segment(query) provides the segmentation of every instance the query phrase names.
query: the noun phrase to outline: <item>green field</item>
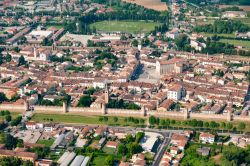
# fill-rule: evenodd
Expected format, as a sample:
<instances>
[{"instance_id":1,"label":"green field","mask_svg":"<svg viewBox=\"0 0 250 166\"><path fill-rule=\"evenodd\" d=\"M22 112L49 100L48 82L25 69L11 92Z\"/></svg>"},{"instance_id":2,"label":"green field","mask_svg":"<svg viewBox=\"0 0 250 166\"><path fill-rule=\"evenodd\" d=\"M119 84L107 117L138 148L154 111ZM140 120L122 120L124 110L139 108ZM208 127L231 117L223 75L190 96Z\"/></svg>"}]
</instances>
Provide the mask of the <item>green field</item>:
<instances>
[{"instance_id":1,"label":"green field","mask_svg":"<svg viewBox=\"0 0 250 166\"><path fill-rule=\"evenodd\" d=\"M107 154L116 154L116 149L107 147L104 146L102 150Z\"/></svg>"},{"instance_id":2,"label":"green field","mask_svg":"<svg viewBox=\"0 0 250 166\"><path fill-rule=\"evenodd\" d=\"M235 38L235 34L220 34L206 33L202 33L204 36L209 37L216 35L222 37Z\"/></svg>"},{"instance_id":3,"label":"green field","mask_svg":"<svg viewBox=\"0 0 250 166\"><path fill-rule=\"evenodd\" d=\"M232 45L237 46L242 46L248 49L250 49L250 41L236 40L224 39L219 40L224 43L234 44Z\"/></svg>"},{"instance_id":4,"label":"green field","mask_svg":"<svg viewBox=\"0 0 250 166\"><path fill-rule=\"evenodd\" d=\"M113 117L108 117L108 121L99 121L99 116L89 116L73 115L55 114L36 114L38 113L34 114L31 120L33 121L40 122L51 122L62 123L66 123L85 124L97 124L110 125L114 125L131 126L135 126L135 124L131 122L125 122L124 119L126 118L122 117L118 117L118 121L116 122L115 122ZM52 122L51 120L52 118Z\"/></svg>"},{"instance_id":5,"label":"green field","mask_svg":"<svg viewBox=\"0 0 250 166\"><path fill-rule=\"evenodd\" d=\"M91 28L95 27L97 30L98 31L106 31L110 32L111 31L115 31L131 33L135 33L142 32L147 33L153 30L154 30L155 26L157 26L161 24L159 23L154 22L138 21L100 21L102 22L97 22L90 25Z\"/></svg>"},{"instance_id":6,"label":"green field","mask_svg":"<svg viewBox=\"0 0 250 166\"><path fill-rule=\"evenodd\" d=\"M250 49L250 41L242 40L226 39L221 39L218 41L225 43L233 44L235 46L242 46L248 49ZM214 36L215 35L228 38L235 38L235 34L219 34L205 33L201 33L204 35L208 37Z\"/></svg>"},{"instance_id":7,"label":"green field","mask_svg":"<svg viewBox=\"0 0 250 166\"><path fill-rule=\"evenodd\" d=\"M49 147L53 144L54 140L55 139L51 139L47 140L38 140L37 144L42 144L46 146L47 147Z\"/></svg>"}]
</instances>

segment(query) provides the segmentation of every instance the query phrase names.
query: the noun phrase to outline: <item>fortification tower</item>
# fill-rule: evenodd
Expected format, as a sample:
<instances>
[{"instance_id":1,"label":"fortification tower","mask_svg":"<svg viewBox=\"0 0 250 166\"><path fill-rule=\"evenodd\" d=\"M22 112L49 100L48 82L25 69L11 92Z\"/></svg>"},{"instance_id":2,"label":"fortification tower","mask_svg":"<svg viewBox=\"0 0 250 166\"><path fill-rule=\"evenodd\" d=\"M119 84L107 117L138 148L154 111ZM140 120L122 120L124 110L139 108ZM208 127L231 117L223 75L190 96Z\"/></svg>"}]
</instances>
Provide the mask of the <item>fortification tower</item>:
<instances>
[{"instance_id":1,"label":"fortification tower","mask_svg":"<svg viewBox=\"0 0 250 166\"><path fill-rule=\"evenodd\" d=\"M68 112L68 106L66 101L63 101L63 112L66 113Z\"/></svg>"},{"instance_id":2,"label":"fortification tower","mask_svg":"<svg viewBox=\"0 0 250 166\"><path fill-rule=\"evenodd\" d=\"M184 120L186 120L190 118L190 114L188 109L185 109L184 112Z\"/></svg>"},{"instance_id":3,"label":"fortification tower","mask_svg":"<svg viewBox=\"0 0 250 166\"><path fill-rule=\"evenodd\" d=\"M106 84L105 91L105 104L108 104L109 102L109 90L107 85Z\"/></svg>"}]
</instances>

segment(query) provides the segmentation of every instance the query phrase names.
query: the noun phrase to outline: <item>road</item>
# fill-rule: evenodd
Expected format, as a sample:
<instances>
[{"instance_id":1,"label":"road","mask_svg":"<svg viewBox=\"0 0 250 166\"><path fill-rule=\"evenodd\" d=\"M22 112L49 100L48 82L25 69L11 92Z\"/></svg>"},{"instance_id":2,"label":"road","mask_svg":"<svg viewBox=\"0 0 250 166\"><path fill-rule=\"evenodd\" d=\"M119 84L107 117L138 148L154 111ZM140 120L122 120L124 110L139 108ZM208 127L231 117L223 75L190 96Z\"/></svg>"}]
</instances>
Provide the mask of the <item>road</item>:
<instances>
[{"instance_id":1,"label":"road","mask_svg":"<svg viewBox=\"0 0 250 166\"><path fill-rule=\"evenodd\" d=\"M164 139L159 149L158 150L157 154L155 156L154 161L152 165L155 166L159 166L162 158L170 142L171 138L171 134L167 137L164 136Z\"/></svg>"}]
</instances>

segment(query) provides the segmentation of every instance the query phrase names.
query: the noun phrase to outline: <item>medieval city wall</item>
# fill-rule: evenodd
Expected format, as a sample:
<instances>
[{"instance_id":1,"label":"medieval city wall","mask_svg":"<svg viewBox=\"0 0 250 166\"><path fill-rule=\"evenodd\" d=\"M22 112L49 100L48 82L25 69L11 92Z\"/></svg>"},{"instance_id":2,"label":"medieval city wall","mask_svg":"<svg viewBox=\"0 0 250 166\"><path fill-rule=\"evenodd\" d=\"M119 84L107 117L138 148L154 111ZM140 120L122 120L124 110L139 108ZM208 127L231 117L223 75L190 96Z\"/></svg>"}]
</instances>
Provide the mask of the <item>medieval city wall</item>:
<instances>
[{"instance_id":1,"label":"medieval city wall","mask_svg":"<svg viewBox=\"0 0 250 166\"><path fill-rule=\"evenodd\" d=\"M121 109L101 108L81 107L51 106L33 106L35 113L62 114L86 115L99 115L120 116L129 116L136 117L153 116L161 118L165 118L186 119L199 119L203 120L228 121L228 115L226 114L212 114L190 113L188 114L184 112L165 112L150 110L152 111L136 110ZM27 108L25 104L16 105L8 104L0 104L0 110L7 110L15 112L19 112L21 113L25 112ZM231 120L237 121L250 122L250 117L248 116L245 117L232 115L232 119Z\"/></svg>"}]
</instances>

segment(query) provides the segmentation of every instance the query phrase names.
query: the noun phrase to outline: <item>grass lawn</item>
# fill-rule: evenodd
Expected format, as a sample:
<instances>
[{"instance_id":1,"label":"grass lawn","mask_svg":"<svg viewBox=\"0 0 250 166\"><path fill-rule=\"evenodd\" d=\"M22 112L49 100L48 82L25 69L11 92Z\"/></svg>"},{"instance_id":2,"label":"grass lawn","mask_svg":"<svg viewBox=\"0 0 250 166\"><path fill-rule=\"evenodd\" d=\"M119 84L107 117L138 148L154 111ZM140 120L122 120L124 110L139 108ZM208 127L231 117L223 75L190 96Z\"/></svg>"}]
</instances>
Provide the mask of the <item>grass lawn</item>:
<instances>
[{"instance_id":1,"label":"grass lawn","mask_svg":"<svg viewBox=\"0 0 250 166\"><path fill-rule=\"evenodd\" d=\"M214 36L215 35L223 37L235 38L235 34L220 34L206 33L201 33L204 35L208 37Z\"/></svg>"},{"instance_id":2,"label":"grass lawn","mask_svg":"<svg viewBox=\"0 0 250 166\"><path fill-rule=\"evenodd\" d=\"M226 43L232 44L236 46L242 46L248 48L246 49L250 49L250 41L236 40L222 39L219 41Z\"/></svg>"},{"instance_id":3,"label":"grass lawn","mask_svg":"<svg viewBox=\"0 0 250 166\"><path fill-rule=\"evenodd\" d=\"M50 122L52 121L47 121L47 119L52 119L53 121L51 122L62 123L66 123L85 124L95 124L112 125L116 125L131 126L135 126L135 124L131 122L126 122L124 121L125 117L118 117L118 121L116 122L114 121L114 117L108 117L108 121L99 121L99 116L88 116L74 115L56 114L39 114L35 113L32 118L31 120L39 122Z\"/></svg>"},{"instance_id":4,"label":"grass lawn","mask_svg":"<svg viewBox=\"0 0 250 166\"><path fill-rule=\"evenodd\" d=\"M43 144L47 147L49 147L53 144L54 140L55 139L50 139L48 140L38 140L37 144L38 143L39 144Z\"/></svg>"},{"instance_id":5,"label":"grass lawn","mask_svg":"<svg viewBox=\"0 0 250 166\"><path fill-rule=\"evenodd\" d=\"M58 30L64 27L63 25L50 25L45 28L51 28L52 27L58 29Z\"/></svg>"},{"instance_id":6,"label":"grass lawn","mask_svg":"<svg viewBox=\"0 0 250 166\"><path fill-rule=\"evenodd\" d=\"M97 155L99 156L94 157L93 161L88 165L95 166L99 166L104 165L105 160L106 156L102 155Z\"/></svg>"},{"instance_id":7,"label":"grass lawn","mask_svg":"<svg viewBox=\"0 0 250 166\"><path fill-rule=\"evenodd\" d=\"M109 154L116 154L116 149L107 147L104 146L102 150L106 153Z\"/></svg>"},{"instance_id":8,"label":"grass lawn","mask_svg":"<svg viewBox=\"0 0 250 166\"><path fill-rule=\"evenodd\" d=\"M154 28L154 27L160 25L160 23L153 22L139 21L104 21L100 21L102 22L97 22L90 25L91 28L95 27L98 31L118 31L122 32L135 33L142 32L147 33L155 29Z\"/></svg>"}]
</instances>

